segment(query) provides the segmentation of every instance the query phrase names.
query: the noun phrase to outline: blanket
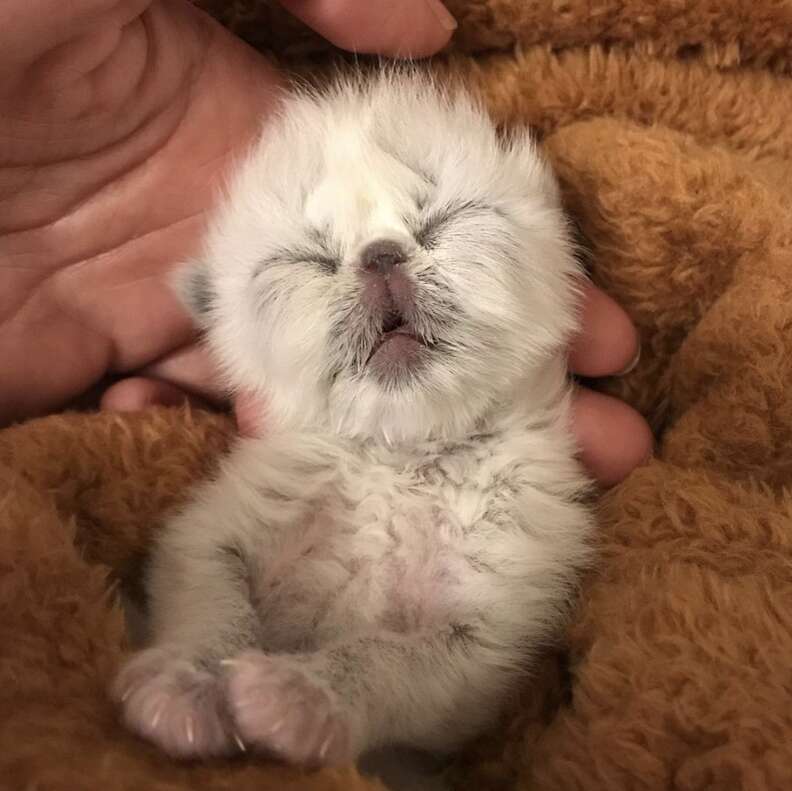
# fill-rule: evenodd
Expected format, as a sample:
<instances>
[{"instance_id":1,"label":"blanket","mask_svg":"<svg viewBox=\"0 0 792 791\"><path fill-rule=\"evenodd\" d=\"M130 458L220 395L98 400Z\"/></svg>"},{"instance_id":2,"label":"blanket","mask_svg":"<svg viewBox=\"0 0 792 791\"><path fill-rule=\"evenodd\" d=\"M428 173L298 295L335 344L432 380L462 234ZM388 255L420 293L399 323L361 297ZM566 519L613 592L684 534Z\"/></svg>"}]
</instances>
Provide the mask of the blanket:
<instances>
[{"instance_id":1,"label":"blanket","mask_svg":"<svg viewBox=\"0 0 792 791\"><path fill-rule=\"evenodd\" d=\"M531 124L557 170L567 205L588 251L591 277L627 309L641 332L643 354L638 368L625 378L593 384L630 402L646 416L658 437L655 458L597 501L599 562L587 580L562 649L547 655L496 728L465 750L447 771L449 784L460 789L787 789L792 773L792 399L787 392L792 376L792 2L780 0L449 0L460 25L448 50L430 68L471 86L503 128ZM129 644L117 593L122 586L134 599L151 537L195 481L209 473L234 436L228 418L185 408L126 415L67 413L23 423L0 432L0 789L76 789L372 791L383 786L353 768L304 773L253 758L190 764L175 763L123 730L105 691ZM334 57L329 48L269 3L252 0L204 0L203 6L249 42L300 68Z\"/></svg>"}]
</instances>

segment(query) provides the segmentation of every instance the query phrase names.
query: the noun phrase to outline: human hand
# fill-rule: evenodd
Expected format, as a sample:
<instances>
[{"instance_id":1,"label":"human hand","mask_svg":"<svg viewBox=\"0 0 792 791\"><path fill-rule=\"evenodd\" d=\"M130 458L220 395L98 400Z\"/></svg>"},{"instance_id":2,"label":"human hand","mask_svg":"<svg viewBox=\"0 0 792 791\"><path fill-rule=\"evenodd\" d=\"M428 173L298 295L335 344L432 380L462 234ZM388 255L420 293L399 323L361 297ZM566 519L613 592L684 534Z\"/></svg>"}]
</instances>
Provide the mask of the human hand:
<instances>
[{"instance_id":1,"label":"human hand","mask_svg":"<svg viewBox=\"0 0 792 791\"><path fill-rule=\"evenodd\" d=\"M653 450L653 437L647 423L639 413L620 400L586 388L579 388L574 395L573 408L573 427L580 449L581 461L595 479L604 486L611 486L623 480L632 470L650 457ZM634 369L640 357L640 341L634 326L622 309L605 293L590 285L585 290L582 317L582 329L570 350L569 363L573 373L586 377L599 377L625 374Z\"/></svg>"},{"instance_id":2,"label":"human hand","mask_svg":"<svg viewBox=\"0 0 792 791\"><path fill-rule=\"evenodd\" d=\"M138 409L152 403L178 403L188 394L222 400L213 368L195 343L191 324L165 284L169 267L194 252L218 185L233 156L257 133L261 117L273 106L280 79L267 61L188 4L179 0L139 0L123 4L94 0L64 4L57 0L11 1L0 7L0 69L4 75L0 99L0 370L0 424L58 408L109 374L123 379L105 392L102 403L105 408ZM430 54L446 44L453 26L436 0L369 1L284 0L284 5L336 45L364 52L418 56ZM652 443L646 424L626 404L583 390L576 400L575 416L584 462L603 483L615 483L647 455ZM635 331L621 310L599 292L591 291L582 336L571 356L574 369L585 376L613 373L624 367L636 350ZM237 410L242 430L253 424L255 410L242 401Z\"/></svg>"}]
</instances>

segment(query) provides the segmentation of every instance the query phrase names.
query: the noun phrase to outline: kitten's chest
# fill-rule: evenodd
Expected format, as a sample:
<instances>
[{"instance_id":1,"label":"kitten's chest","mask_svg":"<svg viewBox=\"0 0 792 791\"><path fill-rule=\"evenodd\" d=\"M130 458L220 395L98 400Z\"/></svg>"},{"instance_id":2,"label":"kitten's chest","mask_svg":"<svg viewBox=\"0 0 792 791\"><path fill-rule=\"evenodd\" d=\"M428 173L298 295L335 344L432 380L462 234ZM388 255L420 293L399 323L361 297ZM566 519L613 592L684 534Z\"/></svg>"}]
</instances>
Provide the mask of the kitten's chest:
<instances>
[{"instance_id":1,"label":"kitten's chest","mask_svg":"<svg viewBox=\"0 0 792 791\"><path fill-rule=\"evenodd\" d=\"M498 481L496 465L472 449L460 448L455 453L435 454L416 463L398 466L369 459L345 469L308 511L303 523L284 533L268 564L260 595L290 611L290 623L299 622L317 635L324 630L375 625L397 631L413 631L436 619L448 619L463 598L467 576L471 573L472 533L491 507Z\"/></svg>"}]
</instances>

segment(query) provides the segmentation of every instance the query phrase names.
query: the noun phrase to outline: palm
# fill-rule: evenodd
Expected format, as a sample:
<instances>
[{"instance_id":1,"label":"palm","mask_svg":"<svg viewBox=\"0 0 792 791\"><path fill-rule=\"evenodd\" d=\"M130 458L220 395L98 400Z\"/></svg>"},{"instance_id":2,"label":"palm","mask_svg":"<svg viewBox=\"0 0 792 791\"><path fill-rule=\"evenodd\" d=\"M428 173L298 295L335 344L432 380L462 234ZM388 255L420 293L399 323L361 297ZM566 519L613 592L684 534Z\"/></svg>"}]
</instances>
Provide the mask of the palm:
<instances>
[{"instance_id":1,"label":"palm","mask_svg":"<svg viewBox=\"0 0 792 791\"><path fill-rule=\"evenodd\" d=\"M0 164L0 360L6 382L0 392L0 424L10 418L50 409L89 387L109 371L133 371L153 364L168 372L168 379L201 389L205 367L183 355L191 339L190 322L163 285L170 265L195 251L208 208L231 157L252 136L278 81L264 59L187 5L153 2L142 19L115 30L111 57L77 81L70 77L77 70L89 71L85 41L59 62L27 70L24 93L11 97L10 112L0 118L0 149L9 153ZM103 30L94 43L95 50L108 49L108 31ZM26 128L30 116L43 121Z\"/></svg>"}]
</instances>

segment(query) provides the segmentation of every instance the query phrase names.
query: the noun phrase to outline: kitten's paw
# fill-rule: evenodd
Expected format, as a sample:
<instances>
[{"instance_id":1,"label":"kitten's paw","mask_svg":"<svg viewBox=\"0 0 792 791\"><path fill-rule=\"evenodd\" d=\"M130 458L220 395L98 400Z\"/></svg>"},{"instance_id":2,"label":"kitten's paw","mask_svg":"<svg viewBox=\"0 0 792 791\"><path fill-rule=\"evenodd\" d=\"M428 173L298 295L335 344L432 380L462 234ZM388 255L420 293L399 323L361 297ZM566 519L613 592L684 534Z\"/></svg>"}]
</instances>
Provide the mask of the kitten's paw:
<instances>
[{"instance_id":1,"label":"kitten's paw","mask_svg":"<svg viewBox=\"0 0 792 791\"><path fill-rule=\"evenodd\" d=\"M334 693L304 665L287 656L270 656L258 651L248 651L225 663L227 670L228 705L237 730L247 744L271 754L285 761L307 767L345 765L353 760L350 713L339 704Z\"/></svg>"},{"instance_id":2,"label":"kitten's paw","mask_svg":"<svg viewBox=\"0 0 792 791\"><path fill-rule=\"evenodd\" d=\"M177 651L160 648L152 648L140 652L125 665L116 679L111 694L122 706L124 722L129 728L175 757L204 757L224 755L238 751L242 744L235 740L233 728L225 704L223 686L218 676L199 667Z\"/></svg>"}]
</instances>

